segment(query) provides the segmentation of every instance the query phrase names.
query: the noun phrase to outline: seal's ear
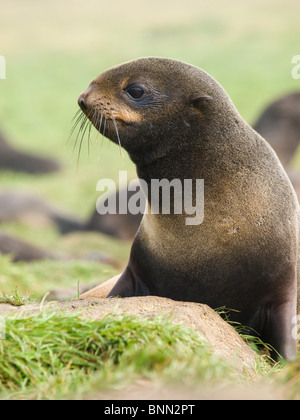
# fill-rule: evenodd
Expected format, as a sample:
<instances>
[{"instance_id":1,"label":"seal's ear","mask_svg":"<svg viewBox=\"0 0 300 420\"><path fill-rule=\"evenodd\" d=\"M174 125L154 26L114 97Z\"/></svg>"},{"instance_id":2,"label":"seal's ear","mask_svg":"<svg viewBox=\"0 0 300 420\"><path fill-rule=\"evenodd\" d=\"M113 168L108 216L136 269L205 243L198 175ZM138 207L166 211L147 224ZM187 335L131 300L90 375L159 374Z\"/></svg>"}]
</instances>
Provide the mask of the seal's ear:
<instances>
[{"instance_id":1,"label":"seal's ear","mask_svg":"<svg viewBox=\"0 0 300 420\"><path fill-rule=\"evenodd\" d=\"M189 100L191 105L197 108L200 108L202 103L204 102L213 100L214 99L210 96L203 94L198 93L194 93L189 96Z\"/></svg>"}]
</instances>

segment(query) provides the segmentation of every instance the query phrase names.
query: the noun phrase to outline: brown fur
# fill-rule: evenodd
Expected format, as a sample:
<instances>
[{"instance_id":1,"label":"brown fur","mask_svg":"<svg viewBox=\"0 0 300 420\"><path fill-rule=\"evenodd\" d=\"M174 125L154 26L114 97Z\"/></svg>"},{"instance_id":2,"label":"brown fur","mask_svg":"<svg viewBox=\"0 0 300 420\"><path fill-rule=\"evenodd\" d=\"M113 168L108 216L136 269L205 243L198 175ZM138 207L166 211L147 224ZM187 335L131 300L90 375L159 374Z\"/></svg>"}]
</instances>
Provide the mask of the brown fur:
<instances>
[{"instance_id":1,"label":"brown fur","mask_svg":"<svg viewBox=\"0 0 300 420\"><path fill-rule=\"evenodd\" d=\"M116 143L120 141L136 165L139 177L149 183L153 179L205 179L205 221L199 226L185 226L186 214L145 215L133 244L128 266L108 296L155 295L180 300L205 303L214 308L224 306L239 311L231 313L231 318L258 331L263 339L273 345L281 355L289 359L295 356L295 341L292 337L292 319L296 312L296 276L298 252L298 225L299 205L294 191L282 166L273 150L241 117L224 90L211 76L196 67L174 60L155 58L144 58L114 68L99 76L79 98L80 106L99 130L104 130L97 123L100 112L106 119L106 136ZM131 85L142 86L146 93L142 100L136 101L128 96L127 89ZM151 208L151 196L147 197Z\"/></svg>"}]
</instances>

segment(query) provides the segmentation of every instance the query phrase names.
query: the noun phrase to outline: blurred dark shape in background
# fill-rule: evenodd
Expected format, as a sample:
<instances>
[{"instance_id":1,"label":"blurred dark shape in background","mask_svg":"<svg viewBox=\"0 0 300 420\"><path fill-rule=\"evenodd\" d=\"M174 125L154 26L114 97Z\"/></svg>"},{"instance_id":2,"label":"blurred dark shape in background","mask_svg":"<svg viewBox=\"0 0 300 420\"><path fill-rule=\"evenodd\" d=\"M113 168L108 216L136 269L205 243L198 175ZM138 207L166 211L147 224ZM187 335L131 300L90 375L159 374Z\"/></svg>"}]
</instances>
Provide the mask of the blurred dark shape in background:
<instances>
[{"instance_id":1,"label":"blurred dark shape in background","mask_svg":"<svg viewBox=\"0 0 300 420\"><path fill-rule=\"evenodd\" d=\"M288 168L300 142L300 93L292 93L277 100L267 107L253 127L253 128L267 140L277 154L283 165L286 169Z\"/></svg>"},{"instance_id":2,"label":"blurred dark shape in background","mask_svg":"<svg viewBox=\"0 0 300 420\"><path fill-rule=\"evenodd\" d=\"M1 191L0 192L0 223L3 223L19 221L24 221L33 225L42 224L46 225L50 223L54 224L60 232L82 230L82 222L58 209L38 196L27 192L15 190L13 191L6 189Z\"/></svg>"}]
</instances>

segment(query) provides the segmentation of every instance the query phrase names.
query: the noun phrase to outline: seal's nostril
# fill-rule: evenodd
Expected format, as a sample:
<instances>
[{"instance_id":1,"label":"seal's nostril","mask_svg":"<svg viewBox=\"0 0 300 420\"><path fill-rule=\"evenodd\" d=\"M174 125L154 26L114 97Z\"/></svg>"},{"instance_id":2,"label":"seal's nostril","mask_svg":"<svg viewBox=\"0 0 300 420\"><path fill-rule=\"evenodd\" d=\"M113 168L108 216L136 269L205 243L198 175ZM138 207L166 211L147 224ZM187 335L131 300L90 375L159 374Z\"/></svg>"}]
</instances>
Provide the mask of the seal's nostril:
<instances>
[{"instance_id":1,"label":"seal's nostril","mask_svg":"<svg viewBox=\"0 0 300 420\"><path fill-rule=\"evenodd\" d=\"M84 99L81 95L78 100L78 103L79 107L83 110L81 111L86 111L88 108Z\"/></svg>"}]
</instances>

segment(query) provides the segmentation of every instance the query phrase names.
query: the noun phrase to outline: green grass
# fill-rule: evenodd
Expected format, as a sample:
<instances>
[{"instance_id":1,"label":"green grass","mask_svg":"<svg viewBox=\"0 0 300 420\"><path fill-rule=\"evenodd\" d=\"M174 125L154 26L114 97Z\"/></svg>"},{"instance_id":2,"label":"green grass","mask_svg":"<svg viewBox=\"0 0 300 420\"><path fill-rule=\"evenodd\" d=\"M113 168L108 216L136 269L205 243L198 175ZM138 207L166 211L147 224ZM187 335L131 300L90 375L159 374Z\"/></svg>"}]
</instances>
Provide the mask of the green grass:
<instances>
[{"instance_id":1,"label":"green grass","mask_svg":"<svg viewBox=\"0 0 300 420\"><path fill-rule=\"evenodd\" d=\"M105 3L101 0L55 0L44 2L37 0L2 0L0 21L1 55L5 56L7 64L7 80L0 80L0 128L19 148L59 159L64 167L62 173L36 177L8 172L0 173L0 187L15 189L36 193L51 203L82 219L87 218L95 207L98 196L96 186L99 178L111 178L118 181L118 170L128 170L131 178L135 176L135 169L128 157L121 158L117 147L105 141L101 149L101 141L94 140L89 154L84 146L77 172L77 150L73 153L74 136L67 145L72 120L77 108L77 98L93 78L111 66L142 56L163 56L182 60L203 68L217 78L226 89L244 118L250 123L254 121L265 105L282 94L300 89L300 82L291 78L291 58L300 53L299 0L259 0L213 0L209 2L170 0L161 1L117 0ZM45 314L25 320L9 320L9 330L16 333L1 343L2 355L9 355L6 359L9 374L19 371L18 381L6 378L3 387L3 395L10 391L13 398L52 398L65 396L70 392L82 394L82 390L107 384L134 378L137 371L165 372L168 356L161 362L157 361L159 354L155 352L167 344L159 334L155 335L151 324L142 323L146 335L140 344L128 345L132 352L124 351L117 362L110 357L123 342L98 341L106 346L107 361L97 356L97 347L94 341L90 352L83 352L92 329L88 323L80 324L83 333L75 331L81 321L76 317L46 318ZM102 281L124 268L131 245L117 242L100 235L74 235L64 238L60 237L51 226L34 226L19 222L1 225L1 230L44 248L79 257L91 252L102 252L109 255L120 264L120 269L109 265L79 260L65 262L45 261L28 264L22 263L12 264L10 257L0 257L0 291L7 299L14 294L17 287L19 297L35 291L35 298L40 299L52 289ZM289 383L294 395L299 396L299 362L282 370L284 376L281 383ZM178 371L193 374L189 350L193 345L186 342L182 346L184 352L179 351L177 344L169 351L180 354ZM205 357L204 380L210 372L215 378L216 366ZM145 346L147 333L156 337L153 346ZM66 360L61 357L61 350L68 345L75 353L67 353ZM142 337L142 331L131 323L132 335ZM20 358L19 367L13 364L9 352ZM192 355L193 361L201 367L201 351L198 356ZM177 374L174 365L170 363L169 374ZM47 332L53 329L53 342ZM299 153L294 164L300 166ZM84 382L90 372L94 378ZM75 354L79 365L72 364ZM164 323L160 330L169 331ZM40 342L46 344L46 348L38 346ZM93 323L98 336L102 335ZM22 353L20 349L26 350L26 358ZM151 363L152 352L156 355ZM31 370L26 370L27 363Z\"/></svg>"},{"instance_id":2,"label":"green grass","mask_svg":"<svg viewBox=\"0 0 300 420\"><path fill-rule=\"evenodd\" d=\"M213 356L207 342L195 332L184 327L175 325L160 317L148 321L129 316L123 317L109 316L100 321L83 321L76 315L51 314L42 312L38 315L22 318L6 318L6 339L0 342L0 398L5 399L9 398L56 399L82 397L82 393L92 392L95 388L99 391L112 388L123 383L123 387L140 377L155 379L158 378L178 383L182 385L207 382L212 382L218 379L228 380L233 372L225 363Z\"/></svg>"}]
</instances>

